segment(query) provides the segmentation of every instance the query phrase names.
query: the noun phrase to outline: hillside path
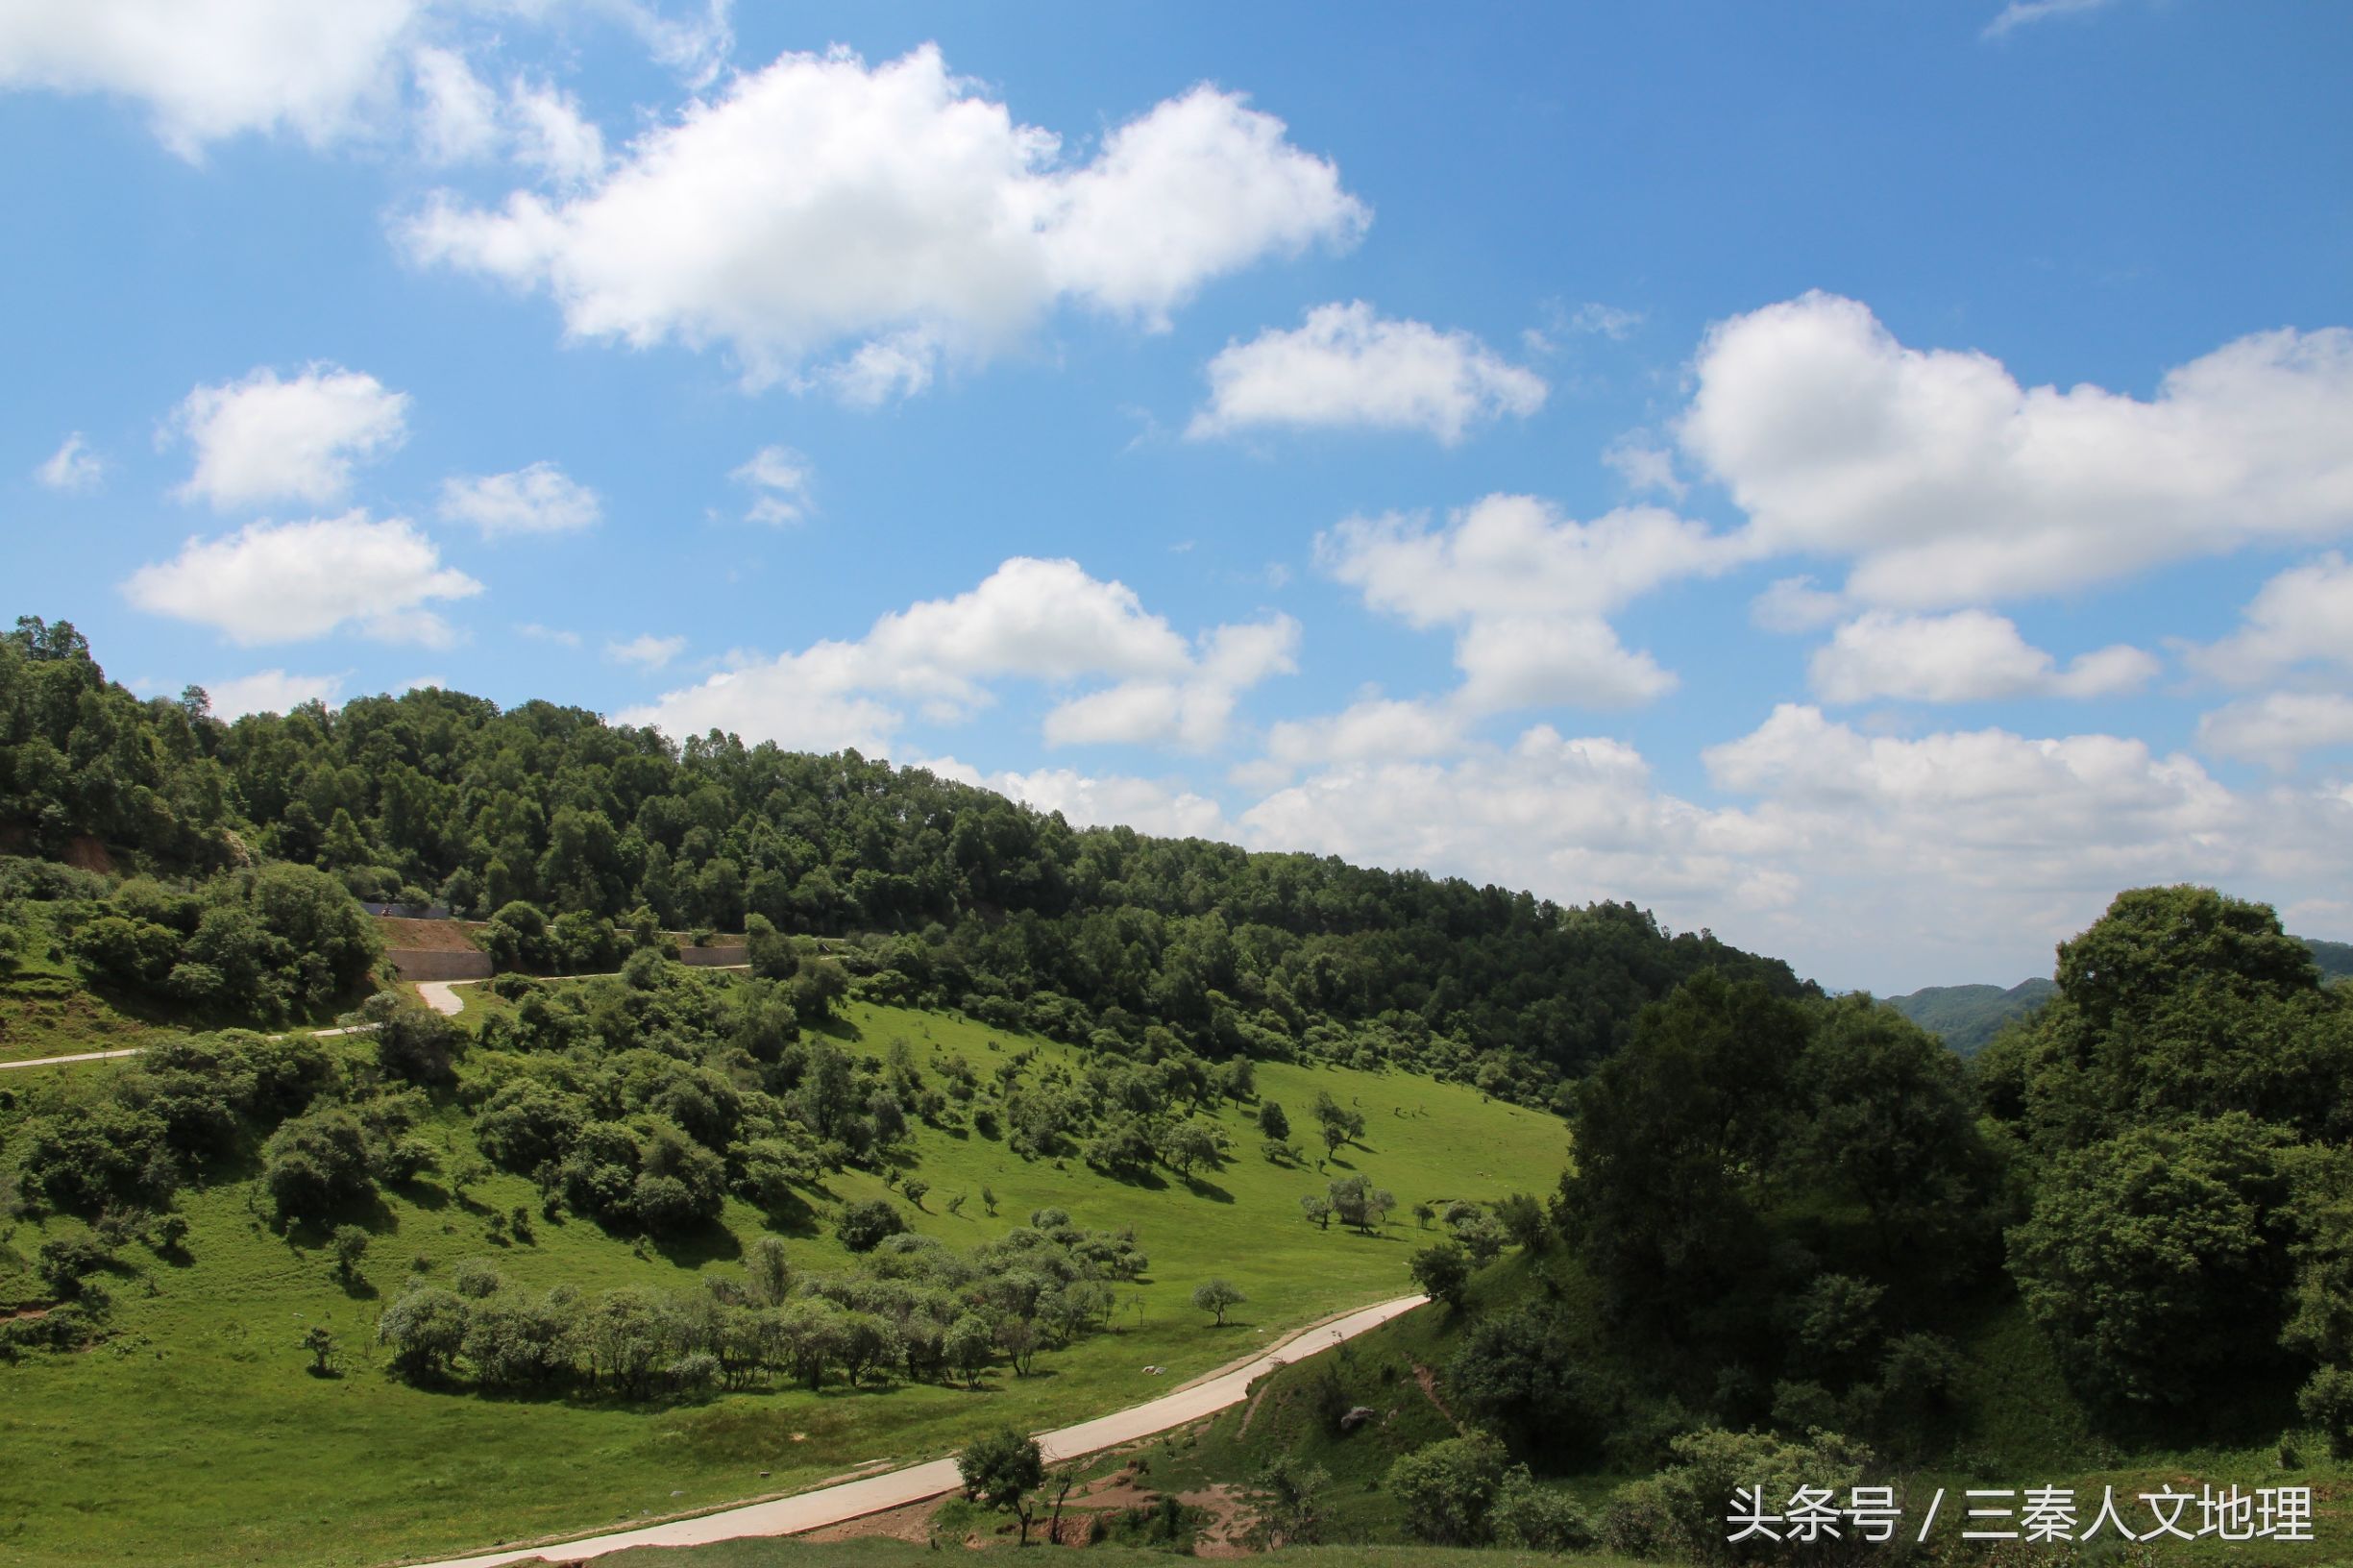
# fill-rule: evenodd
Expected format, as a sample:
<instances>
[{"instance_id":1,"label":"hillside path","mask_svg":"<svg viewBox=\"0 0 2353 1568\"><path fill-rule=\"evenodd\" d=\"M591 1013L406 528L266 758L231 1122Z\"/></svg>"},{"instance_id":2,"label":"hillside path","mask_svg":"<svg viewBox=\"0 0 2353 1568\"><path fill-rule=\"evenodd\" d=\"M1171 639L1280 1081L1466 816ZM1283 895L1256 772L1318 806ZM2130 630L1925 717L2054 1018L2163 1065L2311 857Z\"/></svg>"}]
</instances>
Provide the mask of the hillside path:
<instances>
[{"instance_id":1,"label":"hillside path","mask_svg":"<svg viewBox=\"0 0 2353 1568\"><path fill-rule=\"evenodd\" d=\"M755 1504L601 1535L427 1564L424 1568L486 1568L536 1561L570 1564L635 1547L691 1546L745 1537L795 1534L938 1497L959 1489L962 1480L951 1458ZM1053 1462L1147 1437L1219 1411L1243 1400L1250 1383L1282 1364L1315 1355L1425 1304L1428 1298L1416 1294L1380 1303L1301 1330L1242 1363L1155 1399L1099 1418L1038 1434L1047 1461Z\"/></svg>"},{"instance_id":2,"label":"hillside path","mask_svg":"<svg viewBox=\"0 0 2353 1568\"><path fill-rule=\"evenodd\" d=\"M141 1054L143 1047L134 1047L105 1051L72 1054L0 1063L0 1071L33 1068L132 1057Z\"/></svg>"},{"instance_id":3,"label":"hillside path","mask_svg":"<svg viewBox=\"0 0 2353 1568\"><path fill-rule=\"evenodd\" d=\"M464 999L456 993L455 987L481 984L474 980L416 982L416 988L423 1002L433 1011L444 1016L455 1016L463 1011ZM0 1063L0 1071L59 1066L127 1058L142 1054L143 1046L112 1050L71 1054ZM328 1038L372 1032L377 1026L371 1023L354 1026L305 1031L315 1038ZM709 968L743 969L748 966L704 966ZM560 976L565 979L587 979L606 976Z\"/></svg>"},{"instance_id":4,"label":"hillside path","mask_svg":"<svg viewBox=\"0 0 2353 1568\"><path fill-rule=\"evenodd\" d=\"M0 1071L39 1067L129 1058L143 1054L147 1047L132 1047L112 1050L64 1055L11 1062L0 1062ZM368 1024L301 1031L311 1038L331 1038L372 1033L380 1026ZM282 1033L264 1037L270 1039L283 1039L291 1037Z\"/></svg>"}]
</instances>

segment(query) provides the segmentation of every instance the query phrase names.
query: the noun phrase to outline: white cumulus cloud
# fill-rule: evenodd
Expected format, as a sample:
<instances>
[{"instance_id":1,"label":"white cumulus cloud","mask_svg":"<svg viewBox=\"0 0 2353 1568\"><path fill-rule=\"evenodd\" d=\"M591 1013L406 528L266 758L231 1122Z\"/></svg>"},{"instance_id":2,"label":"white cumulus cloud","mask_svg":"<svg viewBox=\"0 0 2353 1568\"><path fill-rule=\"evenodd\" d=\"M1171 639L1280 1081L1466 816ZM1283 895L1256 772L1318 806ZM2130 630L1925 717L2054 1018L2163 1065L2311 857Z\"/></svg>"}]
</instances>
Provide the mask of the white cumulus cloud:
<instances>
[{"instance_id":1,"label":"white cumulus cloud","mask_svg":"<svg viewBox=\"0 0 2353 1568\"><path fill-rule=\"evenodd\" d=\"M1359 699L1336 715L1276 722L1267 731L1266 758L1286 772L1301 768L1420 758L1459 750L1464 744L1465 716L1458 706L1420 699L1394 699L1372 696Z\"/></svg>"},{"instance_id":2,"label":"white cumulus cloud","mask_svg":"<svg viewBox=\"0 0 2353 1568\"><path fill-rule=\"evenodd\" d=\"M143 610L212 627L241 647L322 637L347 625L373 638L446 647L456 634L430 605L481 593L481 583L441 561L437 548L404 518L372 521L363 510L338 517L282 524L262 521L210 540L190 538L174 559L138 568L122 585L129 600Z\"/></svg>"},{"instance_id":3,"label":"white cumulus cloud","mask_svg":"<svg viewBox=\"0 0 2353 1568\"><path fill-rule=\"evenodd\" d=\"M1163 683L1180 693L1189 683L1227 681L1286 667L1296 629L1286 622L1256 627L1217 628L1196 649L1122 583L1094 578L1073 561L1017 557L1007 560L972 590L885 614L856 642L830 641L721 673L629 711L624 720L685 736L716 727L757 740L827 750L852 745L863 752L888 751L912 704L933 723L957 723L993 700L992 682L1011 678L1052 684L1108 678L1122 685ZM1185 739L1182 709L1164 723L1150 725L1131 712L1118 716L1140 737ZM1105 730L1114 724L1108 713L1093 716Z\"/></svg>"},{"instance_id":4,"label":"white cumulus cloud","mask_svg":"<svg viewBox=\"0 0 2353 1568\"><path fill-rule=\"evenodd\" d=\"M0 0L0 86L129 97L146 104L159 138L178 155L193 160L209 142L242 133L289 131L317 145L355 131L397 92L401 46L426 8L415 0Z\"/></svg>"},{"instance_id":5,"label":"white cumulus cloud","mask_svg":"<svg viewBox=\"0 0 2353 1568\"><path fill-rule=\"evenodd\" d=\"M194 387L173 415L166 433L188 442L196 452L195 469L177 494L227 510L288 498L322 504L341 498L350 488L354 464L379 457L399 447L406 436L407 394L387 390L375 377L321 362L285 380L268 367L257 369L239 381Z\"/></svg>"},{"instance_id":6,"label":"white cumulus cloud","mask_svg":"<svg viewBox=\"0 0 2353 1568\"><path fill-rule=\"evenodd\" d=\"M1354 241L1369 218L1329 162L1292 147L1281 121L1204 86L1113 131L1091 161L1070 166L1053 134L1018 124L926 46L876 67L846 52L784 56L640 136L591 187L565 199L519 189L494 209L441 195L401 226L414 259L478 272L552 295L573 336L644 346L669 340L728 349L752 385L793 378L830 351L849 351L831 380L855 402L924 384L939 355L982 359L1013 341L1065 298L1156 327L1206 282L1269 257Z\"/></svg>"},{"instance_id":7,"label":"white cumulus cloud","mask_svg":"<svg viewBox=\"0 0 2353 1568\"><path fill-rule=\"evenodd\" d=\"M1620 508L1589 523L1569 519L1536 497L1498 495L1455 513L1442 527L1406 516L1349 519L1317 538L1317 558L1330 575L1360 591L1367 604L1421 627L1457 626L1456 662L1465 676L1459 698L1483 709L1557 703L1606 708L1639 705L1673 688L1676 678L1646 652L1625 648L1605 615L1638 596L1678 579L1718 574L1747 558L1742 543L1658 508Z\"/></svg>"},{"instance_id":8,"label":"white cumulus cloud","mask_svg":"<svg viewBox=\"0 0 2353 1568\"><path fill-rule=\"evenodd\" d=\"M2282 772L2292 768L2303 751L2353 746L2353 698L2335 692L2273 692L2260 697L2237 700L2201 716L2197 728L2197 745L2210 754L2254 760Z\"/></svg>"},{"instance_id":9,"label":"white cumulus cloud","mask_svg":"<svg viewBox=\"0 0 2353 1568\"><path fill-rule=\"evenodd\" d=\"M1472 426L1507 415L1527 416L1540 408L1549 390L1542 377L1503 359L1468 331L1443 331L1418 321L1383 319L1363 301L1312 307L1297 330L1269 329L1246 343L1231 343L1209 362L1210 401L1192 419L1187 434L1198 438L1268 426L1420 431L1449 446L1460 441Z\"/></svg>"},{"instance_id":10,"label":"white cumulus cloud","mask_svg":"<svg viewBox=\"0 0 2353 1568\"><path fill-rule=\"evenodd\" d=\"M1300 849L1532 890L1560 902L1629 898L1686 929L1704 923L1742 944L1779 954L1828 983L1899 990L1971 974L2008 982L2048 968L2050 943L2085 927L2122 887L2190 879L2281 903L2334 896L2353 871L2353 790L2231 791L2187 755L2159 753L2138 740L2096 733L2042 739L1992 728L1903 738L1867 735L1806 705L1783 705L1751 733L1703 753L1711 782L1733 802L1712 806L1661 788L1644 756L1625 743L1532 726L1507 746L1469 744L1453 756L1415 757L1379 733L1427 733L1410 716L1373 715L1363 743L1238 813L1242 843L1257 848Z\"/></svg>"},{"instance_id":11,"label":"white cumulus cloud","mask_svg":"<svg viewBox=\"0 0 2353 1568\"><path fill-rule=\"evenodd\" d=\"M1193 665L1180 678L1132 680L1066 701L1047 714L1042 732L1048 746L1078 744L1174 745L1193 749L1208 749L1225 741L1239 694L1274 674L1295 673L1300 627L1290 617L1279 615L1262 623L1218 626L1205 636Z\"/></svg>"},{"instance_id":12,"label":"white cumulus cloud","mask_svg":"<svg viewBox=\"0 0 2353 1568\"><path fill-rule=\"evenodd\" d=\"M1238 836L1217 802L1177 784L1125 775L1090 775L1070 770L1044 769L986 774L950 757L916 764L939 775L992 790L1044 813L1059 813L1076 827L1126 825L1145 834L1181 838L1205 838L1234 843Z\"/></svg>"},{"instance_id":13,"label":"white cumulus cloud","mask_svg":"<svg viewBox=\"0 0 2353 1568\"><path fill-rule=\"evenodd\" d=\"M1902 609L1948 608L2085 587L2169 561L2227 551L2248 543L2320 538L2353 528L2353 330L2276 331L2242 338L2169 373L2147 402L2092 386L2025 388L1986 355L1904 347L1858 302L1817 293L1728 320L1710 331L1696 363L1697 391L1678 429L1683 451L1750 514L1749 538L1760 554L1809 553L1851 559L1846 594L1865 603Z\"/></svg>"},{"instance_id":14,"label":"white cumulus cloud","mask_svg":"<svg viewBox=\"0 0 2353 1568\"><path fill-rule=\"evenodd\" d=\"M538 461L519 471L487 476L455 477L443 480L437 511L442 518L469 525L490 538L512 534L540 535L581 530L597 524L602 512L596 491L572 479L551 462Z\"/></svg>"},{"instance_id":15,"label":"white cumulus cloud","mask_svg":"<svg viewBox=\"0 0 2353 1568\"><path fill-rule=\"evenodd\" d=\"M1981 701L2041 695L2083 698L2114 695L2144 687L2159 671L2158 660L2140 649L2120 645L2082 654L2063 670L2048 652L2026 644L2010 619L1980 610L1966 610L1937 617L1872 611L1839 627L1830 642L1815 651L1808 671L1815 695L1832 703L1852 703L1882 698L1937 702Z\"/></svg>"},{"instance_id":16,"label":"white cumulus cloud","mask_svg":"<svg viewBox=\"0 0 2353 1568\"><path fill-rule=\"evenodd\" d=\"M2241 629L2212 645L2184 648L2185 660L2200 674L2233 684L2253 684L2297 667L2314 664L2353 670L2353 567L2341 554L2330 553L2271 577L2246 607Z\"/></svg>"},{"instance_id":17,"label":"white cumulus cloud","mask_svg":"<svg viewBox=\"0 0 2353 1568\"><path fill-rule=\"evenodd\" d=\"M338 674L291 674L282 669L271 669L208 684L205 688L213 717L229 722L253 713L283 713L308 702L317 701L331 707L339 702L345 677Z\"/></svg>"}]
</instances>

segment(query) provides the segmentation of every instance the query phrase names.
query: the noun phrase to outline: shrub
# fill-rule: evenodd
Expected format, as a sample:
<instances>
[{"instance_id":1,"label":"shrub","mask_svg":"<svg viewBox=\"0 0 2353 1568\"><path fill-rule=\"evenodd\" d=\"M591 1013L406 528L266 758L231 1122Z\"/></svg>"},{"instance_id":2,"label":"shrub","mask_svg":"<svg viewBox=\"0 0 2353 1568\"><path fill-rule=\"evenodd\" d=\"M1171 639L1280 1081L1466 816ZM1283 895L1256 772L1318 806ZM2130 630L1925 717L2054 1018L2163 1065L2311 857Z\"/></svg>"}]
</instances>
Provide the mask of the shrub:
<instances>
[{"instance_id":1,"label":"shrub","mask_svg":"<svg viewBox=\"0 0 2353 1568\"><path fill-rule=\"evenodd\" d=\"M2332 1457L2339 1458L2353 1457L2353 1373L2334 1365L2317 1369L2297 1394L2298 1412L2309 1425L2324 1431Z\"/></svg>"},{"instance_id":2,"label":"shrub","mask_svg":"<svg viewBox=\"0 0 2353 1568\"><path fill-rule=\"evenodd\" d=\"M282 1123L264 1147L263 1181L282 1219L319 1219L370 1190L367 1150L361 1126L348 1111L326 1110Z\"/></svg>"},{"instance_id":3,"label":"shrub","mask_svg":"<svg viewBox=\"0 0 2353 1568\"><path fill-rule=\"evenodd\" d=\"M1483 1433L1435 1442L1395 1460L1387 1475L1386 1487L1404 1506L1409 1528L1420 1538L1437 1545L1474 1546L1490 1539L1489 1512L1505 1476L1507 1455L1502 1443Z\"/></svg>"},{"instance_id":4,"label":"shrub","mask_svg":"<svg viewBox=\"0 0 2353 1568\"><path fill-rule=\"evenodd\" d=\"M1507 1472L1494 1497L1487 1522L1497 1546L1553 1553L1580 1552L1592 1548L1596 1538L1592 1521L1565 1492L1536 1483L1523 1465Z\"/></svg>"},{"instance_id":5,"label":"shrub","mask_svg":"<svg viewBox=\"0 0 2353 1568\"><path fill-rule=\"evenodd\" d=\"M852 1253L870 1252L888 1237L904 1232L908 1226L895 1206L881 1198L846 1205L836 1221L836 1234Z\"/></svg>"}]
</instances>

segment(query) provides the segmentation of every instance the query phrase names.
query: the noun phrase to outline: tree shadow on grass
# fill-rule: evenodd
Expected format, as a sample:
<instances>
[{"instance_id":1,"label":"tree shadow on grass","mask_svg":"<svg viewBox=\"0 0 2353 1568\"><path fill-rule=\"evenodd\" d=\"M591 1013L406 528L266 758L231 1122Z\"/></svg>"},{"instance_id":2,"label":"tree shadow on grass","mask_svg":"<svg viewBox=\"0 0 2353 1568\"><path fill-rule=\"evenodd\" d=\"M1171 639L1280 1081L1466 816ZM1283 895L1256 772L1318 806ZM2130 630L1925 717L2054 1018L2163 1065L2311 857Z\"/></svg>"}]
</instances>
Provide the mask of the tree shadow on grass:
<instances>
[{"instance_id":1,"label":"tree shadow on grass","mask_svg":"<svg viewBox=\"0 0 2353 1568\"><path fill-rule=\"evenodd\" d=\"M1228 1189L1217 1184L1199 1178L1189 1178L1186 1184L1189 1192L1214 1202L1232 1204L1236 1201L1234 1194Z\"/></svg>"},{"instance_id":2,"label":"tree shadow on grass","mask_svg":"<svg viewBox=\"0 0 2353 1568\"><path fill-rule=\"evenodd\" d=\"M1087 1169L1120 1185L1149 1191L1166 1190L1169 1182L1157 1171L1149 1168L1124 1167L1114 1169L1090 1164Z\"/></svg>"},{"instance_id":3,"label":"tree shadow on grass","mask_svg":"<svg viewBox=\"0 0 2353 1568\"><path fill-rule=\"evenodd\" d=\"M819 1216L814 1208L797 1193L787 1190L783 1196L761 1210L764 1229L776 1234L801 1237L815 1237L821 1231Z\"/></svg>"},{"instance_id":4,"label":"tree shadow on grass","mask_svg":"<svg viewBox=\"0 0 2353 1568\"><path fill-rule=\"evenodd\" d=\"M742 1245L731 1230L715 1222L710 1222L669 1237L649 1238L650 1247L668 1262L679 1267L698 1268L714 1262L734 1262L743 1256Z\"/></svg>"}]
</instances>

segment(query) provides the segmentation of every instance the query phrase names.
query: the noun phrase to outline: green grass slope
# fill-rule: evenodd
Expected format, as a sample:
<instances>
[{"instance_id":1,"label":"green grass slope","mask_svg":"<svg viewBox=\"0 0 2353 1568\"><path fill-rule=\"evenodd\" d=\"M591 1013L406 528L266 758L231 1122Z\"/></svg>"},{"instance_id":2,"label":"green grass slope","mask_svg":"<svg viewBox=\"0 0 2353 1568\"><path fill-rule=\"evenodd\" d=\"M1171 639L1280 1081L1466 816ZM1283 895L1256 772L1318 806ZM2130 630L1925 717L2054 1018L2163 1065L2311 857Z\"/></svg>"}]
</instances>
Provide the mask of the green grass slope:
<instances>
[{"instance_id":1,"label":"green grass slope","mask_svg":"<svg viewBox=\"0 0 2353 1568\"><path fill-rule=\"evenodd\" d=\"M49 1056L142 1046L171 1031L156 1020L128 1012L88 991L77 964L43 934L0 929L0 939L13 939L9 952L0 961L0 1062L26 1061Z\"/></svg>"},{"instance_id":2,"label":"green grass slope","mask_svg":"<svg viewBox=\"0 0 2353 1568\"><path fill-rule=\"evenodd\" d=\"M914 1226L960 1247L994 1236L1038 1206L1059 1206L1091 1227L1135 1226L1152 1265L1144 1283L1120 1288L1115 1330L1041 1359L1034 1378L997 1369L983 1392L899 1382L876 1390L770 1388L671 1405L420 1391L391 1380L376 1365L372 1326L381 1305L417 1262L443 1278L462 1259L488 1257L520 1285L679 1288L704 1271L730 1268L762 1221L731 1199L721 1225L685 1246L641 1252L585 1220L536 1224L530 1244L492 1245L485 1220L537 1197L524 1178L492 1175L459 1199L429 1182L385 1197L358 1288L342 1287L323 1245L287 1240L251 1212L243 1179L183 1193L192 1227L184 1260L126 1247L108 1338L79 1355L37 1354L0 1371L0 1562L369 1564L583 1531L796 1489L869 1461L932 1458L989 1427L1053 1427L1137 1402L1243 1355L1289 1326L1411 1288L1404 1264L1417 1238L1409 1216L1370 1237L1307 1225L1296 1203L1325 1178L1266 1164L1245 1107L1220 1111L1238 1157L1194 1185L1116 1183L1072 1160L1023 1162L995 1141L918 1128L914 1143L932 1189ZM1556 1118L1427 1079L1262 1063L1259 1090L1301 1115L1320 1090L1364 1113L1367 1147L1346 1149L1332 1173L1360 1170L1411 1203L1544 1188L1565 1159L1565 1130ZM856 1005L848 1015L862 1050L906 1038L919 1059L956 1050L986 1071L1004 1052L1075 1053L953 1017ZM47 1233L78 1228L55 1219L0 1228L0 1286L22 1272ZM1220 1330L1189 1304L1193 1286L1214 1273L1234 1281L1249 1299ZM469 1115L449 1108L424 1129L451 1169L473 1154ZM345 1376L311 1378L300 1338L322 1323L348 1348ZM787 1237L797 1269L824 1272L846 1259L827 1228ZM819 1208L885 1193L879 1178L851 1171L809 1196ZM997 1194L999 1217L983 1213L982 1187ZM960 1217L943 1208L958 1192L969 1194Z\"/></svg>"}]
</instances>

